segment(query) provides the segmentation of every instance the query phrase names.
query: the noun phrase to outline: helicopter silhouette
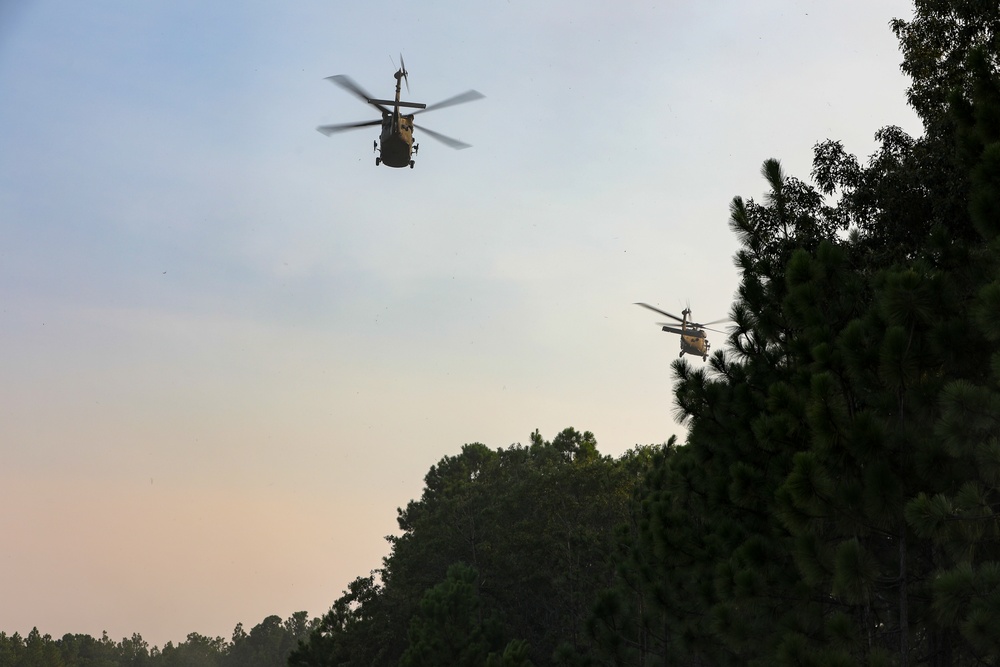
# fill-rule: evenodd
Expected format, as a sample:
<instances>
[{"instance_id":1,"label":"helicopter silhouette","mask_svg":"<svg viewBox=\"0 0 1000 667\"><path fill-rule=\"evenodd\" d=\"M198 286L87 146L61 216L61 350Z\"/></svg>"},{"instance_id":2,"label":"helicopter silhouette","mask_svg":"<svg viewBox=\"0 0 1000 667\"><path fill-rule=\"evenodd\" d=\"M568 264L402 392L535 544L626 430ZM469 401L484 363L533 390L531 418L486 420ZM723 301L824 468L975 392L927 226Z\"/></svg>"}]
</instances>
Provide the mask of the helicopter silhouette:
<instances>
[{"instance_id":1,"label":"helicopter silhouette","mask_svg":"<svg viewBox=\"0 0 1000 667\"><path fill-rule=\"evenodd\" d=\"M678 356L682 357L686 353L702 357L703 361L707 360L710 348L710 344L707 338L706 330L718 333L725 333L708 327L708 325L729 321L724 319L714 321L703 324L688 320L692 310L688 307L682 310L682 318L645 303L638 302L634 305L638 305L675 320L681 324L679 330L676 325L660 323L662 330L680 335L680 352Z\"/></svg>"},{"instance_id":2,"label":"helicopter silhouette","mask_svg":"<svg viewBox=\"0 0 1000 667\"><path fill-rule=\"evenodd\" d=\"M413 129L417 128L431 137L454 149L465 149L471 145L414 123L414 115L480 99L485 96L474 90L470 90L429 106L425 104L401 101L401 85L404 81L409 93L408 74L403 59L400 54L400 66L395 73L395 100L375 99L349 77L345 75L335 75L326 78L381 112L381 119L351 123L318 126L316 130L328 136L342 131L372 126L381 125L381 135L373 147L378 154L374 164L400 168L409 166L412 170L415 162L412 158L419 151L419 145L414 143ZM401 112L403 108L418 109L409 115Z\"/></svg>"}]
</instances>

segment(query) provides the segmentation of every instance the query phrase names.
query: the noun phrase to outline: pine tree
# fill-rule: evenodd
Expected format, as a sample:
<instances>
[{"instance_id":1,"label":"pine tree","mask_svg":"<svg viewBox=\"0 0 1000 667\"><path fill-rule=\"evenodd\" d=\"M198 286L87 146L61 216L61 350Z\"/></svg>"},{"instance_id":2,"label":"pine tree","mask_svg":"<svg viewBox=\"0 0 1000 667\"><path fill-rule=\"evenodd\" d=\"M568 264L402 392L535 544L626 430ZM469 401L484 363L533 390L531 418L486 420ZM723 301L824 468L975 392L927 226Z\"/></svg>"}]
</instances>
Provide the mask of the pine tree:
<instances>
[{"instance_id":1,"label":"pine tree","mask_svg":"<svg viewBox=\"0 0 1000 667\"><path fill-rule=\"evenodd\" d=\"M742 243L736 259L741 276L728 352L716 352L707 371L675 361L677 411L689 427L687 442L651 472L622 561L629 585L603 597L595 622L609 656L623 664L643 664L637 637L655 637L664 657L678 664L929 664L978 664L1000 660L1000 526L995 513L1000 493L1000 261L1000 96L996 4L919 2L913 22L896 22L914 81L910 99L925 121L926 136L913 140L894 127L879 132L880 150L863 166L833 141L817 145L813 174L820 190L785 176L773 159L762 167L771 191L761 204L735 198L730 223ZM645 618L662 618L662 633L637 633L640 608ZM830 206L822 195L838 196Z\"/></svg>"}]
</instances>

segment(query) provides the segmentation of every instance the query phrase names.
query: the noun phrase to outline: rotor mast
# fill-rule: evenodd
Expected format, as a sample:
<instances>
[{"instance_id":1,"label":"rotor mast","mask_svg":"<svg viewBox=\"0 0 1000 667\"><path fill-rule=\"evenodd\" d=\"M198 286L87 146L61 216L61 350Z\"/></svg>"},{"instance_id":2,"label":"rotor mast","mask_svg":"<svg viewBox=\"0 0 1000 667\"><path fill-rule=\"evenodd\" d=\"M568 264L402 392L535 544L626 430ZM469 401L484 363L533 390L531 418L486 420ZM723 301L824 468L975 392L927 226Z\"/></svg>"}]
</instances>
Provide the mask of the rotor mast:
<instances>
[{"instance_id":1,"label":"rotor mast","mask_svg":"<svg viewBox=\"0 0 1000 667\"><path fill-rule=\"evenodd\" d=\"M401 82L405 79L408 83L408 73L404 67L400 67L394 74L396 81L395 96L395 100L382 100L371 98L367 98L367 102L371 104L379 104L392 105L393 109L393 116L397 118L400 114L400 108L424 109L428 106L424 103L418 103L401 101Z\"/></svg>"},{"instance_id":2,"label":"rotor mast","mask_svg":"<svg viewBox=\"0 0 1000 667\"><path fill-rule=\"evenodd\" d=\"M407 79L407 89L408 87L408 79L404 64L402 66L402 55L401 57L401 67L395 72L394 76L396 80L395 93L395 102L393 108L393 124L398 123L401 115L400 107L401 105L401 82L403 79ZM425 107L427 105L420 105L421 107Z\"/></svg>"}]
</instances>

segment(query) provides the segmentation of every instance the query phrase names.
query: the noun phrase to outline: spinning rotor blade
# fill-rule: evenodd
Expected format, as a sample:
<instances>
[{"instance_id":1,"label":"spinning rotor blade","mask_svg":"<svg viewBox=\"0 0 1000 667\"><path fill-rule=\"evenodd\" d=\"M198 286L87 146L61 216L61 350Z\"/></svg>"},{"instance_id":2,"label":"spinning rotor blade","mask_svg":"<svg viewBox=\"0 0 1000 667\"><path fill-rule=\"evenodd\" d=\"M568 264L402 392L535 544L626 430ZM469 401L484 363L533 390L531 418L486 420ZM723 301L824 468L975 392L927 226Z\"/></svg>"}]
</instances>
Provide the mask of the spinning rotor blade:
<instances>
[{"instance_id":1,"label":"spinning rotor blade","mask_svg":"<svg viewBox=\"0 0 1000 667\"><path fill-rule=\"evenodd\" d=\"M719 333L725 333L725 332L715 329L710 328L708 325L715 324L728 321L729 320L719 320L707 323L688 322L688 326L696 328L701 328Z\"/></svg>"},{"instance_id":2,"label":"spinning rotor blade","mask_svg":"<svg viewBox=\"0 0 1000 667\"><path fill-rule=\"evenodd\" d=\"M480 99L486 96L474 90L470 90L437 103L428 106L422 110L415 112L415 114L456 105Z\"/></svg>"},{"instance_id":3,"label":"spinning rotor blade","mask_svg":"<svg viewBox=\"0 0 1000 667\"><path fill-rule=\"evenodd\" d=\"M692 329L678 329L671 323L663 323L661 322L656 324L661 326L662 330L692 338L705 338L708 337Z\"/></svg>"},{"instance_id":4,"label":"spinning rotor blade","mask_svg":"<svg viewBox=\"0 0 1000 667\"><path fill-rule=\"evenodd\" d=\"M364 121L353 123L317 126L316 130L328 136L334 133L358 128L379 125L381 124L382 120L373 120L371 121Z\"/></svg>"},{"instance_id":5,"label":"spinning rotor blade","mask_svg":"<svg viewBox=\"0 0 1000 667\"><path fill-rule=\"evenodd\" d=\"M409 94L408 77L408 73L405 67L405 63L404 63L402 54L400 52L400 70L406 86L407 91Z\"/></svg>"},{"instance_id":6,"label":"spinning rotor blade","mask_svg":"<svg viewBox=\"0 0 1000 667\"><path fill-rule=\"evenodd\" d=\"M391 111L377 102L362 88L355 82L346 75L336 75L325 78L351 93L364 102L375 107L384 114L391 114Z\"/></svg>"},{"instance_id":7,"label":"spinning rotor blade","mask_svg":"<svg viewBox=\"0 0 1000 667\"><path fill-rule=\"evenodd\" d=\"M635 304L671 318L680 322L684 321L682 318L665 311L659 309L648 304L640 302L636 302Z\"/></svg>"},{"instance_id":8,"label":"spinning rotor blade","mask_svg":"<svg viewBox=\"0 0 1000 667\"><path fill-rule=\"evenodd\" d=\"M414 123L414 126L437 140L454 149L459 150L470 147L471 145L431 130L423 126Z\"/></svg>"}]
</instances>

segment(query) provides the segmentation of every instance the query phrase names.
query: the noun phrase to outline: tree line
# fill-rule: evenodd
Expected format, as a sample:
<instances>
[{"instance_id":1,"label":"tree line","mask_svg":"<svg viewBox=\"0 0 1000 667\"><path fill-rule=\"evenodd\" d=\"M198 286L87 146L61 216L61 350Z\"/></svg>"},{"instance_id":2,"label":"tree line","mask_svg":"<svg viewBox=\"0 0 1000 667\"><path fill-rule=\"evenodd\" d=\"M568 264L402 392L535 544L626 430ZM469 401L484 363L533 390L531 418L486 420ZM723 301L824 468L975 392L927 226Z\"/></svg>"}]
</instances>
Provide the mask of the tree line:
<instances>
[{"instance_id":1,"label":"tree line","mask_svg":"<svg viewBox=\"0 0 1000 667\"><path fill-rule=\"evenodd\" d=\"M631 497L651 464L656 448L638 447L617 458L600 455L594 434L567 428L548 442L535 430L528 444L493 450L481 444L466 444L458 455L446 456L427 473L421 497L398 510L399 535L388 537L390 552L379 569L353 581L290 659L290 665L522 665L545 662L552 655L575 656L594 647L584 625L596 596L615 581L610 561L619 544L618 527L628 519Z\"/></svg>"},{"instance_id":2,"label":"tree line","mask_svg":"<svg viewBox=\"0 0 1000 667\"><path fill-rule=\"evenodd\" d=\"M168 641L162 648L151 646L138 633L116 642L105 633L98 639L86 634L66 634L55 640L49 634L41 635L36 627L25 637L0 631L0 667L282 667L287 664L288 656L301 640L306 638L317 619L309 619L306 611L300 611L283 620L277 615L269 616L247 632L241 623L236 625L230 640L193 633L177 644Z\"/></svg>"},{"instance_id":3,"label":"tree line","mask_svg":"<svg viewBox=\"0 0 1000 667\"><path fill-rule=\"evenodd\" d=\"M422 497L397 512L400 529L381 568L353 582L290 658L291 667L346 665L535 665L842 666L1000 665L1000 222L1000 7L995 0L916 0L912 19L892 21L911 82L907 99L924 124L919 138L891 125L877 132L878 149L863 162L833 139L816 144L810 183L787 174L778 159L765 160L761 171L768 193L760 200L733 198L729 223L740 244L735 260L740 276L727 343L704 364L674 360L675 414L689 428L684 442L636 448L617 460L599 455L593 435L568 429L549 442L535 432L529 446L495 450L472 444L430 469Z\"/></svg>"}]
</instances>

